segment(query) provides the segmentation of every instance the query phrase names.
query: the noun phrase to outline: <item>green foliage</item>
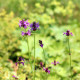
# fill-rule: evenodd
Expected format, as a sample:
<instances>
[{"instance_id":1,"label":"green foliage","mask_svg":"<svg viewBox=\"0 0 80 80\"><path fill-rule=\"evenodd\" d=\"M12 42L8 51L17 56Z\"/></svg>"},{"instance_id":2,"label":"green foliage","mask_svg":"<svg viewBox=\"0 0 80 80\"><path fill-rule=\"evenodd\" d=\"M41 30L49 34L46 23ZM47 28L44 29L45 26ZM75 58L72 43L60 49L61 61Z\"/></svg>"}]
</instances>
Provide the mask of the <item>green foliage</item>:
<instances>
[{"instance_id":1,"label":"green foliage","mask_svg":"<svg viewBox=\"0 0 80 80\"><path fill-rule=\"evenodd\" d=\"M64 32L68 29L70 29L74 36L72 37L70 37L70 41L72 56L72 70L73 80L79 80L80 78L80 67L79 63L80 57L79 52L80 54L80 36L79 38L80 30L80 8L80 1L78 0L0 0L0 80L13 80L12 75L16 75L13 68L11 63L9 61L10 58L13 62L17 61L17 58L20 56L24 57L26 61L25 63L24 70L22 66L21 68L21 72L23 72L17 77L20 77L20 80L25 80L25 76L29 76L29 80L31 80L33 75L33 74L29 72L31 71L30 65L27 60L28 59L29 59L28 55L27 42L27 37L25 38L24 39L21 35L22 28L21 30L18 25L19 21L20 20L24 18L29 20L30 24L32 21L36 21L39 22L40 26L40 30L36 33L36 66L40 66L39 65L38 63L41 61L44 61L43 52L42 48L39 45L38 41L41 40L43 41L45 53L46 53L47 61L47 66L49 66L53 67L53 69L50 74L50 75L46 76L49 77L46 79L51 80L68 80L69 78L69 59L67 42L65 36L63 36L63 32ZM33 35L29 37L30 52L31 54L32 64L33 66L33 51L34 53ZM36 74L36 80L40 80L39 79L41 75L43 79L45 79L45 75L46 75L43 70L42 74L43 72L43 75L40 74L41 70L40 71L37 67ZM56 68L51 65L51 62L55 60L60 61L60 66L59 64ZM29 74L30 73L30 76Z\"/></svg>"}]
</instances>

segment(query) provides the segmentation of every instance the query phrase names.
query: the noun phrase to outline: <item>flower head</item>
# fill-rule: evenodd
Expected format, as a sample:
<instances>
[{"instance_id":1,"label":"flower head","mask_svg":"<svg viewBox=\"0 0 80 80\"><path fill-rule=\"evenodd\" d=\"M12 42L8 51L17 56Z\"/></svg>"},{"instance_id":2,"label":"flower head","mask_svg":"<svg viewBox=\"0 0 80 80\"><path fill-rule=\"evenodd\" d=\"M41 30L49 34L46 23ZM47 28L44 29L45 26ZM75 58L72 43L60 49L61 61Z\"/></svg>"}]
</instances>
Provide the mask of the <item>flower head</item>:
<instances>
[{"instance_id":1,"label":"flower head","mask_svg":"<svg viewBox=\"0 0 80 80\"><path fill-rule=\"evenodd\" d=\"M20 57L19 57L18 61L22 61L23 60L24 62L24 58Z\"/></svg>"},{"instance_id":2,"label":"flower head","mask_svg":"<svg viewBox=\"0 0 80 80\"><path fill-rule=\"evenodd\" d=\"M45 70L45 72L50 74L50 70L48 70L48 68L43 67L43 70Z\"/></svg>"},{"instance_id":3,"label":"flower head","mask_svg":"<svg viewBox=\"0 0 80 80\"><path fill-rule=\"evenodd\" d=\"M18 79L15 75L11 76L14 77L16 79Z\"/></svg>"},{"instance_id":4,"label":"flower head","mask_svg":"<svg viewBox=\"0 0 80 80\"><path fill-rule=\"evenodd\" d=\"M57 63L58 64L59 64L58 60L57 62L54 60L55 61L50 64L54 64L55 67Z\"/></svg>"},{"instance_id":5,"label":"flower head","mask_svg":"<svg viewBox=\"0 0 80 80\"><path fill-rule=\"evenodd\" d=\"M27 26L31 25L30 24L27 19L26 22L23 18L23 20L19 21L19 27L24 27L26 30Z\"/></svg>"},{"instance_id":6,"label":"flower head","mask_svg":"<svg viewBox=\"0 0 80 80\"><path fill-rule=\"evenodd\" d=\"M43 63L41 61L40 63L40 67L43 67Z\"/></svg>"},{"instance_id":7,"label":"flower head","mask_svg":"<svg viewBox=\"0 0 80 80\"><path fill-rule=\"evenodd\" d=\"M31 33L30 28L27 32L23 32L23 30L21 34L22 36L27 35L25 36L29 35L30 37Z\"/></svg>"},{"instance_id":8,"label":"flower head","mask_svg":"<svg viewBox=\"0 0 80 80\"><path fill-rule=\"evenodd\" d=\"M66 33L66 36L70 36L69 35L73 36L72 31L70 34L70 30L68 30L62 34L65 35Z\"/></svg>"},{"instance_id":9,"label":"flower head","mask_svg":"<svg viewBox=\"0 0 80 80\"><path fill-rule=\"evenodd\" d=\"M39 45L43 48L42 40L39 40Z\"/></svg>"},{"instance_id":10,"label":"flower head","mask_svg":"<svg viewBox=\"0 0 80 80\"><path fill-rule=\"evenodd\" d=\"M20 57L19 56L18 62L16 64L17 67L17 64L22 64L24 67L24 58Z\"/></svg>"},{"instance_id":11,"label":"flower head","mask_svg":"<svg viewBox=\"0 0 80 80\"><path fill-rule=\"evenodd\" d=\"M36 31L38 28L39 30L39 23L34 22L30 24L31 30Z\"/></svg>"}]
</instances>

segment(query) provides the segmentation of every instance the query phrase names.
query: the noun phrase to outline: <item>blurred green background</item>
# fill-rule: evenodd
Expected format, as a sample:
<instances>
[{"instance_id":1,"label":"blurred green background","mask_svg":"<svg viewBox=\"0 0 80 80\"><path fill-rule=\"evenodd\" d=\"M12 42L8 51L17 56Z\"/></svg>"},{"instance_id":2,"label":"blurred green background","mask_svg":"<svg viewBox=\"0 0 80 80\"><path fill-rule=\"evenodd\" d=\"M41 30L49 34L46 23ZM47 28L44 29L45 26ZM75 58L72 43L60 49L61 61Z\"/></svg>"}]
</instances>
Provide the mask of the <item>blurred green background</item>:
<instances>
[{"instance_id":1,"label":"blurred green background","mask_svg":"<svg viewBox=\"0 0 80 80\"><path fill-rule=\"evenodd\" d=\"M24 58L25 58L25 66L21 68L21 74L19 75L20 79L21 80L25 80L26 75L27 76L31 76L29 80L33 80L32 79L33 74L28 74L30 71L30 65L28 62L29 57L28 56L27 44L26 39L24 39L21 35L22 28L21 30L18 25L20 19L28 19L30 23L34 21L35 21L39 22L40 26L40 30L37 32L36 37L36 68L37 66L36 75L36 80L40 80L40 74L41 70L38 69L39 63L40 61L44 61L43 56L43 52L40 46L39 45L38 40L42 40L44 45L44 48L47 59L47 66L53 67L53 69L51 69L51 73L47 76L46 76L48 80L69 80L69 63L68 47L66 39L66 36L63 36L63 32L65 32L68 28L72 32L74 36L70 37L70 42L72 57L72 74L73 80L80 80L80 0L0 0L0 80L14 80L12 77L13 73L15 76L16 72L16 68L15 70L14 64L17 60L18 57L21 56ZM31 58L33 61L33 49L34 51L33 42L33 35L29 37L29 41L31 54ZM56 60L60 62L60 64L56 66L56 73L53 65L51 65L52 60L53 61ZM42 76L43 78L43 80L44 80L45 75L44 71Z\"/></svg>"}]
</instances>

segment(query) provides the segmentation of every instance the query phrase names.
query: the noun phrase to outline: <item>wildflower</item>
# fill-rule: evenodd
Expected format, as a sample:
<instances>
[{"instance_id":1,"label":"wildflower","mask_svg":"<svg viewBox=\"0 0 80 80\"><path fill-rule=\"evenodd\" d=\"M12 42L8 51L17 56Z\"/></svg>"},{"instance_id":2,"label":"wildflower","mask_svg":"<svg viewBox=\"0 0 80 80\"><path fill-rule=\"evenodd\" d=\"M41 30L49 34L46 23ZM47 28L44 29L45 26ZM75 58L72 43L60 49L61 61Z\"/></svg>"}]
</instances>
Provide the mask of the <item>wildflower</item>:
<instances>
[{"instance_id":1,"label":"wildflower","mask_svg":"<svg viewBox=\"0 0 80 80\"><path fill-rule=\"evenodd\" d=\"M45 70L45 72L50 74L50 70L48 70L48 68L43 67L43 70Z\"/></svg>"},{"instance_id":2,"label":"wildflower","mask_svg":"<svg viewBox=\"0 0 80 80\"><path fill-rule=\"evenodd\" d=\"M36 31L38 28L39 30L39 23L34 22L30 24L31 30Z\"/></svg>"},{"instance_id":3,"label":"wildflower","mask_svg":"<svg viewBox=\"0 0 80 80\"><path fill-rule=\"evenodd\" d=\"M65 35L66 33L66 36L70 36L69 35L73 36L72 31L70 34L70 30L68 30L62 34Z\"/></svg>"},{"instance_id":4,"label":"wildflower","mask_svg":"<svg viewBox=\"0 0 80 80\"><path fill-rule=\"evenodd\" d=\"M55 67L57 63L58 64L59 64L58 60L57 62L54 60L55 61L50 64L54 64Z\"/></svg>"},{"instance_id":5,"label":"wildflower","mask_svg":"<svg viewBox=\"0 0 80 80\"><path fill-rule=\"evenodd\" d=\"M16 79L18 79L15 75L11 76L14 77Z\"/></svg>"},{"instance_id":6,"label":"wildflower","mask_svg":"<svg viewBox=\"0 0 80 80\"><path fill-rule=\"evenodd\" d=\"M24 67L24 58L20 57L19 56L18 62L16 64L17 67L17 64L22 64Z\"/></svg>"},{"instance_id":7,"label":"wildflower","mask_svg":"<svg viewBox=\"0 0 80 80\"><path fill-rule=\"evenodd\" d=\"M43 63L41 61L40 63L40 67L43 67Z\"/></svg>"},{"instance_id":8,"label":"wildflower","mask_svg":"<svg viewBox=\"0 0 80 80\"><path fill-rule=\"evenodd\" d=\"M39 40L39 43L42 48L43 48L43 45L41 40Z\"/></svg>"},{"instance_id":9,"label":"wildflower","mask_svg":"<svg viewBox=\"0 0 80 80\"><path fill-rule=\"evenodd\" d=\"M29 35L30 36L31 35L31 31L29 29L27 32L23 32L23 30L21 34L22 36L27 35L25 36Z\"/></svg>"},{"instance_id":10,"label":"wildflower","mask_svg":"<svg viewBox=\"0 0 80 80\"><path fill-rule=\"evenodd\" d=\"M30 24L27 19L25 22L24 19L20 21L19 22L19 27L24 27L26 30L27 26L31 25Z\"/></svg>"}]
</instances>

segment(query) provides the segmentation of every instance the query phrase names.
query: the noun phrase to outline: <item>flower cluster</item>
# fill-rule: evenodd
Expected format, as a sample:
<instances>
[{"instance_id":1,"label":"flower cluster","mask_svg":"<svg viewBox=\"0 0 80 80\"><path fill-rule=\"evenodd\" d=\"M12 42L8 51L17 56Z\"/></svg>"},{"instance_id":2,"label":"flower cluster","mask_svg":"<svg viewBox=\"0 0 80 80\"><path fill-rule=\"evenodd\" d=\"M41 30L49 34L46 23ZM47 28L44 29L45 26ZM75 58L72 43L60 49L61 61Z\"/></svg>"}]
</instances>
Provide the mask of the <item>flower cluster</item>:
<instances>
[{"instance_id":1,"label":"flower cluster","mask_svg":"<svg viewBox=\"0 0 80 80\"><path fill-rule=\"evenodd\" d=\"M39 44L43 49L43 45L42 40L39 40Z\"/></svg>"},{"instance_id":2,"label":"flower cluster","mask_svg":"<svg viewBox=\"0 0 80 80\"><path fill-rule=\"evenodd\" d=\"M58 63L59 64L58 60L57 62L54 60L55 61L50 64L54 64L55 67Z\"/></svg>"},{"instance_id":3,"label":"flower cluster","mask_svg":"<svg viewBox=\"0 0 80 80\"><path fill-rule=\"evenodd\" d=\"M38 28L39 30L39 23L34 22L30 24L31 30L36 31Z\"/></svg>"},{"instance_id":4,"label":"flower cluster","mask_svg":"<svg viewBox=\"0 0 80 80\"><path fill-rule=\"evenodd\" d=\"M29 35L30 37L31 33L30 28L27 32L23 32L22 30L22 36L27 35L25 36Z\"/></svg>"},{"instance_id":5,"label":"flower cluster","mask_svg":"<svg viewBox=\"0 0 80 80\"><path fill-rule=\"evenodd\" d=\"M41 61L40 63L40 67L42 68L43 67L43 63Z\"/></svg>"},{"instance_id":6,"label":"flower cluster","mask_svg":"<svg viewBox=\"0 0 80 80\"><path fill-rule=\"evenodd\" d=\"M18 64L22 64L24 67L24 58L20 57L19 58L17 63L16 61L16 67L17 65Z\"/></svg>"},{"instance_id":7,"label":"flower cluster","mask_svg":"<svg viewBox=\"0 0 80 80\"><path fill-rule=\"evenodd\" d=\"M30 24L28 21L28 20L25 21L24 19L23 20L19 21L19 27L23 27L25 30L27 27L30 27L30 29L27 32L24 32L23 30L21 34L22 34L22 36L26 36L29 35L30 36L31 35L31 31L36 31L37 29L39 29L39 23L36 22L34 22ZM50 74L50 70L49 70L49 67L44 67L42 62L40 62L40 66L43 69L43 71L45 71L45 72ZM24 58L21 57L19 57L18 62L16 63L16 66L17 66L17 64L22 64L24 66ZM70 35L73 36L72 32L70 32L70 30L67 30L66 32L63 33L63 35L70 36ZM54 64L55 67L57 64L61 64L58 61L54 60L54 62L51 63L51 64ZM43 49L43 46L44 44L42 43L42 40L39 40L39 44L42 48ZM14 78L16 79L18 79L16 76L13 75ZM34 67L35 67L35 63L34 63ZM35 47L34 47L34 50L35 50ZM34 75L34 78L35 78L35 75ZM34 51L34 53L36 52ZM43 50L44 53L44 50ZM46 61L46 58L45 61ZM26 80L27 80L27 77ZM35 42L34 43L35 44ZM35 39L35 38L34 39ZM34 41L35 41L35 40ZM35 57L35 56L34 57ZM35 62L35 61L34 62ZM45 62L46 63L46 62ZM35 69L35 68L34 68Z\"/></svg>"},{"instance_id":8,"label":"flower cluster","mask_svg":"<svg viewBox=\"0 0 80 80\"><path fill-rule=\"evenodd\" d=\"M26 22L23 18L23 20L19 21L19 27L23 27L25 30L30 24L27 19Z\"/></svg>"},{"instance_id":9,"label":"flower cluster","mask_svg":"<svg viewBox=\"0 0 80 80\"><path fill-rule=\"evenodd\" d=\"M25 22L24 18L23 20L20 20L19 23L19 27L23 27L25 29L28 27L32 28L30 29L26 32L22 31L21 35L24 36L25 34L25 36L29 35L30 36L31 35L31 31L37 31L35 30L39 29L39 23L34 22L30 24L27 19Z\"/></svg>"},{"instance_id":10,"label":"flower cluster","mask_svg":"<svg viewBox=\"0 0 80 80\"><path fill-rule=\"evenodd\" d=\"M18 80L18 79L15 75L11 76Z\"/></svg>"},{"instance_id":11,"label":"flower cluster","mask_svg":"<svg viewBox=\"0 0 80 80\"><path fill-rule=\"evenodd\" d=\"M43 67L43 69L45 72L50 74L50 70L48 70L48 68Z\"/></svg>"},{"instance_id":12,"label":"flower cluster","mask_svg":"<svg viewBox=\"0 0 80 80\"><path fill-rule=\"evenodd\" d=\"M43 63L41 61L40 63L40 67L44 69L42 70L45 71L45 72L50 74L50 70L48 70L48 68L43 67Z\"/></svg>"},{"instance_id":13,"label":"flower cluster","mask_svg":"<svg viewBox=\"0 0 80 80\"><path fill-rule=\"evenodd\" d=\"M70 36L70 35L73 36L72 31L70 34L70 30L67 30L67 31L63 33L63 35Z\"/></svg>"}]
</instances>

